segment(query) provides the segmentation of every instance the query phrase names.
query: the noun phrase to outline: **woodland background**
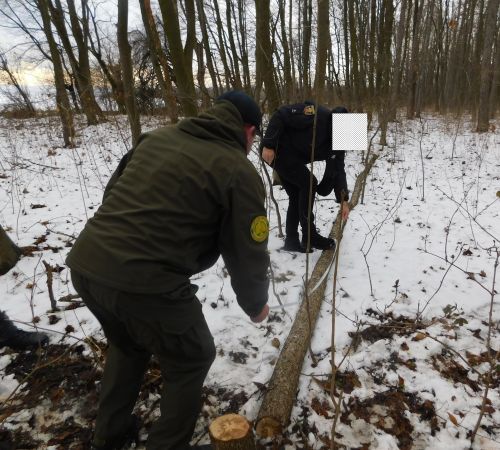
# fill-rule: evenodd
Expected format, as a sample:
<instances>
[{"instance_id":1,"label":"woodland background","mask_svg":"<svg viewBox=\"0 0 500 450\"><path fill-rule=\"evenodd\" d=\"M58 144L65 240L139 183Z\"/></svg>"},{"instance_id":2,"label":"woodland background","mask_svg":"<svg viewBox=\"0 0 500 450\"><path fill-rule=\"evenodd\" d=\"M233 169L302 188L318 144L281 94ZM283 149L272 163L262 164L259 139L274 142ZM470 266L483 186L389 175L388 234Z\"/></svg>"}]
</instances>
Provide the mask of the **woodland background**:
<instances>
[{"instance_id":1,"label":"woodland background","mask_svg":"<svg viewBox=\"0 0 500 450\"><path fill-rule=\"evenodd\" d=\"M476 121L478 131L487 131L489 119L495 115L500 103L500 41L499 0L295 0L236 0L163 0L152 4L150 0L107 2L87 0L3 0L0 4L1 25L10 38L3 42L0 63L4 82L11 85L9 109L34 114L36 107L21 79L27 63L50 69L56 92L57 109L63 124L64 144L70 146L74 135L74 113L83 112L90 126L106 119L106 112L128 113L134 142L141 132L139 114L162 114L173 124L181 117L194 115L226 89L242 89L255 97L266 111L271 112L281 104L310 98L320 103L346 105L350 110L377 114L381 127L381 143L385 141L387 122L395 120L397 108L405 108L407 118L419 117L423 109L441 113L470 111ZM136 12L141 22L128 26L129 7Z\"/></svg>"}]
</instances>

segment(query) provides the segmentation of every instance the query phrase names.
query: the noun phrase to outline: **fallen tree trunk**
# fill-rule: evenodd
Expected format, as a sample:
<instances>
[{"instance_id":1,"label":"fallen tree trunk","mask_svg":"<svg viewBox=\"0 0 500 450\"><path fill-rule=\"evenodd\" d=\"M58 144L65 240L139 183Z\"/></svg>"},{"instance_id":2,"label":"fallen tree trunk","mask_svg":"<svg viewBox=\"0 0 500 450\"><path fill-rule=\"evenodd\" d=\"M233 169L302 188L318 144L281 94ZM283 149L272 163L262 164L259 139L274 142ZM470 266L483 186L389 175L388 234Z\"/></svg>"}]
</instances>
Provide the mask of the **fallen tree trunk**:
<instances>
[{"instance_id":1,"label":"fallen tree trunk","mask_svg":"<svg viewBox=\"0 0 500 450\"><path fill-rule=\"evenodd\" d=\"M323 300L329 272L333 262L335 254L330 250L325 250L318 261L308 282L303 300L277 362L257 416L256 433L259 438L277 437L285 430L289 422L292 409L295 400L300 373L310 340ZM367 162L363 171L358 175L349 204L351 211L358 203L363 185L373 165L378 158L378 154L373 154ZM341 221L337 218L330 233L330 237L338 239L341 233ZM308 294L308 301L304 300Z\"/></svg>"},{"instance_id":2,"label":"fallen tree trunk","mask_svg":"<svg viewBox=\"0 0 500 450\"><path fill-rule=\"evenodd\" d=\"M12 241L2 227L0 225L0 275L7 273L10 269L14 267L18 261L22 252L20 248Z\"/></svg>"},{"instance_id":3,"label":"fallen tree trunk","mask_svg":"<svg viewBox=\"0 0 500 450\"><path fill-rule=\"evenodd\" d=\"M212 422L209 427L209 436L214 450L255 450L255 442L251 425L244 416L236 414L226 414L226 415L219 417Z\"/></svg>"}]
</instances>

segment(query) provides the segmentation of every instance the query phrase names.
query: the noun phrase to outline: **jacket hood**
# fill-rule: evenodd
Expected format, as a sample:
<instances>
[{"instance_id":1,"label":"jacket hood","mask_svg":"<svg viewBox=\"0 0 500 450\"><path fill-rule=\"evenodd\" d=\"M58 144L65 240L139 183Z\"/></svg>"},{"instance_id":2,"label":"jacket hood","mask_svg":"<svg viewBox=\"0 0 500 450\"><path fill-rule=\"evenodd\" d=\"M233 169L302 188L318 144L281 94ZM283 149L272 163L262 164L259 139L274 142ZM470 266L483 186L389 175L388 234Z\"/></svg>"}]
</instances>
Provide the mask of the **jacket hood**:
<instances>
[{"instance_id":1,"label":"jacket hood","mask_svg":"<svg viewBox=\"0 0 500 450\"><path fill-rule=\"evenodd\" d=\"M183 120L178 124L178 128L183 131L199 138L207 140L222 140L234 145L238 144L245 153L246 151L246 139L241 116L236 107L230 102L226 100L220 100L215 103L213 107L201 113L196 117L187 118Z\"/></svg>"}]
</instances>

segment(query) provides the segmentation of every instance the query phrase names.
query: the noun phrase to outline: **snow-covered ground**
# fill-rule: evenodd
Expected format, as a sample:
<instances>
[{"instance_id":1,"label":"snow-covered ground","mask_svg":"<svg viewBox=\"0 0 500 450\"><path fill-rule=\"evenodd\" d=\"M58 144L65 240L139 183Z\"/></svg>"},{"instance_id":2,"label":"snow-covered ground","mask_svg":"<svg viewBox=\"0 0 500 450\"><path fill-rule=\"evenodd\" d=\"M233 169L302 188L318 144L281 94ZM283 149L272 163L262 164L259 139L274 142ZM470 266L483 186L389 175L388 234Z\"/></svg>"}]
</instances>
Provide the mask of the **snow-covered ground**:
<instances>
[{"instance_id":1,"label":"snow-covered ground","mask_svg":"<svg viewBox=\"0 0 500 450\"><path fill-rule=\"evenodd\" d=\"M500 405L498 364L500 307L498 294L494 298L489 359L486 345L495 267L500 237L500 133L476 134L469 119L425 115L422 119L392 124L388 143L368 178L364 201L352 211L341 241L336 301L336 364L341 361L338 392L344 392L335 440L347 448L397 449L469 449L469 436L477 421L486 383L491 385L474 449L500 448ZM83 305L60 302L61 312L51 313L44 261L56 269L52 284L56 300L74 293L64 261L71 243L100 204L105 183L129 145L129 128L124 117L111 117L109 123L87 128L80 124L76 149L62 149L57 116L36 120L19 121L0 119L0 223L19 246L34 246L30 256L23 257L15 268L0 278L0 308L27 330L35 324L50 334L52 344L78 344L88 337L104 339L98 323ZM270 291L271 318L260 325L253 324L238 307L222 262L193 278L219 353L207 378L203 411L195 435L196 440L207 441L207 423L221 413L233 411L255 420L260 402L262 385L266 385L289 330L303 290L307 256L311 271L320 254L317 250L309 256L283 251L274 206L270 204L270 251L276 290L288 313L281 312L274 292ZM66 429L87 429L95 411L95 399L72 398L72 409L56 416L58 397L42 398L34 405L21 398L30 378L11 368L20 356L5 348L0 351L0 401L9 399L0 412L0 438L3 430L22 440L22 432L34 432L40 448L81 448L77 438L56 436L50 425L72 418ZM287 433L286 448L329 448L334 407L324 386L329 383L333 284L330 280L311 345L319 364L313 366L309 355L303 365L297 399ZM338 208L333 200L320 198L315 205L317 224L324 235L329 232ZM138 402L138 413L148 425L157 413L158 391L153 389ZM350 189L362 168L361 153L349 152L345 163ZM100 346L87 344L78 353L100 365ZM273 188L284 221L288 196L278 187ZM162 125L160 119L144 119L144 130ZM496 358L496 371L490 371L489 360ZM87 400L91 413L80 411ZM320 178L322 163L315 165Z\"/></svg>"}]
</instances>

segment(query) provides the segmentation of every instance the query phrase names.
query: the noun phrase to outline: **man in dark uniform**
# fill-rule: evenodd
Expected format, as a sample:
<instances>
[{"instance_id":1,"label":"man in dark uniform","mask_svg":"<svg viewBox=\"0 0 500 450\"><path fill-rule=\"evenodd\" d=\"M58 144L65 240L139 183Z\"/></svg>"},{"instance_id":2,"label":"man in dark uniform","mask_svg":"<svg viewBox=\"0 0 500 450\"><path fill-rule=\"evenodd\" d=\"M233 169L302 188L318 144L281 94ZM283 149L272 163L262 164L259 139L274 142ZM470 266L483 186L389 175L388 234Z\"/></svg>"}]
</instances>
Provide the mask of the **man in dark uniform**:
<instances>
[{"instance_id":1,"label":"man in dark uniform","mask_svg":"<svg viewBox=\"0 0 500 450\"><path fill-rule=\"evenodd\" d=\"M267 248L268 226L264 204L265 194L261 179L247 157L261 122L261 113L257 103L243 92L232 91L220 96L212 108L196 117L142 135L134 149L125 156L106 188L102 204L81 233L67 259L74 286L101 324L109 342L93 442L94 449L120 449L133 422L131 414L151 355L157 356L163 376L163 389L160 407L161 416L150 429L147 450L187 450L201 405L201 391L204 380L216 354L213 340L196 295L197 287L190 283L190 276L209 268L222 255L240 306L253 322L260 322L268 316L268 255Z\"/></svg>"},{"instance_id":2,"label":"man in dark uniform","mask_svg":"<svg viewBox=\"0 0 500 450\"><path fill-rule=\"evenodd\" d=\"M334 189L337 202L342 204L342 217L346 221L349 213L348 193L344 163L344 151L332 152L332 113L348 113L347 109L340 107L331 110L323 106L317 107L311 102L281 106L271 118L261 143L261 156L278 174L283 186L289 197L289 203L286 220L286 235L284 249L292 251L305 252L309 243L309 249L332 249L336 246L334 240L320 235L315 226L312 211L315 194L326 196ZM310 200L311 174L306 165L311 162L312 158L316 161L326 161L324 177L320 183L312 175L312 191ZM312 154L313 133L315 116L317 116L314 154ZM302 231L302 241L299 240L298 227L300 223Z\"/></svg>"}]
</instances>

